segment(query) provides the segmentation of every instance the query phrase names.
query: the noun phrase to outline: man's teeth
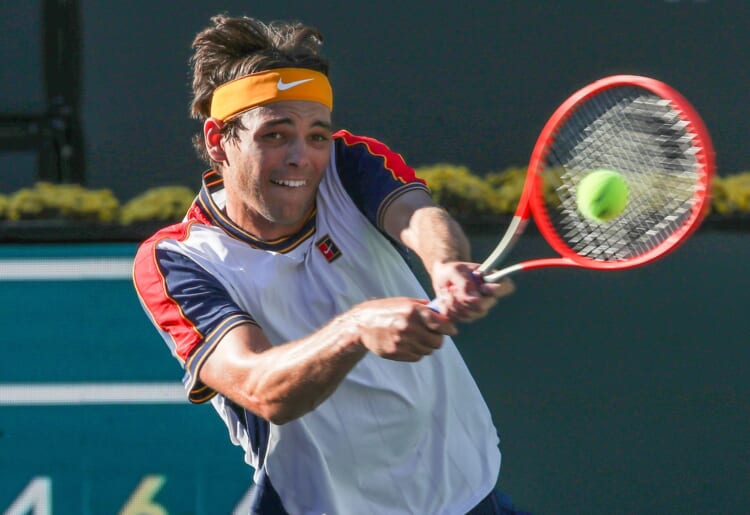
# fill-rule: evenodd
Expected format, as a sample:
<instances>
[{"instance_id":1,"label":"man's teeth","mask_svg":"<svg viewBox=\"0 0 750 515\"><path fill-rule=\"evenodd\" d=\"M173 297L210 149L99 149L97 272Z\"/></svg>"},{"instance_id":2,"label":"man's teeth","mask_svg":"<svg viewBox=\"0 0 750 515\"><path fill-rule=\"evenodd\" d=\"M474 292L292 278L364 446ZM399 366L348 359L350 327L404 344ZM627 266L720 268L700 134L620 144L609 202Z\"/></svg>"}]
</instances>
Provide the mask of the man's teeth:
<instances>
[{"instance_id":1,"label":"man's teeth","mask_svg":"<svg viewBox=\"0 0 750 515\"><path fill-rule=\"evenodd\" d=\"M289 187L300 187L305 185L307 181L303 180L272 180L273 183Z\"/></svg>"}]
</instances>

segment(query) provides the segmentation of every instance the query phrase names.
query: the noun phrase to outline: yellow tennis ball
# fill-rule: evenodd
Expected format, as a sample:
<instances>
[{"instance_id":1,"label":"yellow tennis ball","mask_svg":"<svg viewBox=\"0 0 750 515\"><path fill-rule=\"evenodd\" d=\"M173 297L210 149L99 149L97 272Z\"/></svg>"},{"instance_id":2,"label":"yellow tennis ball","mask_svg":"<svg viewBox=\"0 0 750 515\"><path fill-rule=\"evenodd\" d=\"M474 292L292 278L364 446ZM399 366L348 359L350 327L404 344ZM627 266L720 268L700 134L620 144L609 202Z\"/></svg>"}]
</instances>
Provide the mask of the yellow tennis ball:
<instances>
[{"instance_id":1,"label":"yellow tennis ball","mask_svg":"<svg viewBox=\"0 0 750 515\"><path fill-rule=\"evenodd\" d=\"M606 169L599 169L591 172L581 180L577 188L576 194L577 208L585 218L598 222L606 222L620 215L627 205L629 197L629 189L626 180L620 173Z\"/></svg>"}]
</instances>

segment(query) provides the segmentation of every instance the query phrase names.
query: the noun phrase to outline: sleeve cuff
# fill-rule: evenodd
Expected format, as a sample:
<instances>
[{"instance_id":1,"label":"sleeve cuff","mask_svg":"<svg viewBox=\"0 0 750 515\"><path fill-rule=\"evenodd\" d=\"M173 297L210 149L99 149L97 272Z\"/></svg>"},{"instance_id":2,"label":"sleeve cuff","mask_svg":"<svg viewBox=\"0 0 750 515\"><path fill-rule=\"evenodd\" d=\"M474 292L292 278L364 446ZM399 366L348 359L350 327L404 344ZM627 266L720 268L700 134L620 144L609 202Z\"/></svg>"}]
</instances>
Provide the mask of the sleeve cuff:
<instances>
[{"instance_id":1,"label":"sleeve cuff","mask_svg":"<svg viewBox=\"0 0 750 515\"><path fill-rule=\"evenodd\" d=\"M205 362L222 339L228 332L239 325L250 324L258 325L254 319L246 313L237 313L226 318L210 333L205 338L203 342L189 358L185 364L185 374L182 381L188 394L188 398L190 402L197 404L205 403L218 393L204 384L199 379L199 374L202 367Z\"/></svg>"}]
</instances>

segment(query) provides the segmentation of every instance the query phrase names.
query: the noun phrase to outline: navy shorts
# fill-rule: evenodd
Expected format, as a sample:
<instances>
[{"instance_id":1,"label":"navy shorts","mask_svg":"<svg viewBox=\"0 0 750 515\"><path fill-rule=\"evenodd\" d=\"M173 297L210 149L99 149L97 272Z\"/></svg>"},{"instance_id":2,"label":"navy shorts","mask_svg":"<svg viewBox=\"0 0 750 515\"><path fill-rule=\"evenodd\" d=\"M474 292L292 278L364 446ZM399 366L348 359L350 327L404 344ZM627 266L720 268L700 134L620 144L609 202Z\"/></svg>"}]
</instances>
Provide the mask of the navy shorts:
<instances>
[{"instance_id":1,"label":"navy shorts","mask_svg":"<svg viewBox=\"0 0 750 515\"><path fill-rule=\"evenodd\" d=\"M493 490L487 497L480 502L477 506L467 513L467 515L531 515L529 512L518 510L514 507L513 503L510 498L506 495Z\"/></svg>"}]
</instances>

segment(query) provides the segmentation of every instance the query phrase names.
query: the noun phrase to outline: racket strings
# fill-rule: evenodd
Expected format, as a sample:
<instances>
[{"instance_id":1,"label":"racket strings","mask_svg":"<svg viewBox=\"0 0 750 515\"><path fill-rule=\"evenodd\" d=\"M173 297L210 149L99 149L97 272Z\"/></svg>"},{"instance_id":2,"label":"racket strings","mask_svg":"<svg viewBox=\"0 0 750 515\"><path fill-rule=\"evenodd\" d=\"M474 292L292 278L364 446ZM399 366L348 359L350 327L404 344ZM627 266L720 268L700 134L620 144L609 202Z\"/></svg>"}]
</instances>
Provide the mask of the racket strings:
<instances>
[{"instance_id":1,"label":"racket strings","mask_svg":"<svg viewBox=\"0 0 750 515\"><path fill-rule=\"evenodd\" d=\"M606 90L587 100L560 126L548 151L544 168L541 172L545 208L551 224L564 243L581 256L600 261L626 260L646 253L666 240L694 216L701 167L697 157L699 150L689 126L670 102L640 88L627 86ZM585 219L577 209L576 190L579 183L587 174L596 169L613 169L624 176L629 186L629 201L624 211L610 222L597 222Z\"/></svg>"}]
</instances>

